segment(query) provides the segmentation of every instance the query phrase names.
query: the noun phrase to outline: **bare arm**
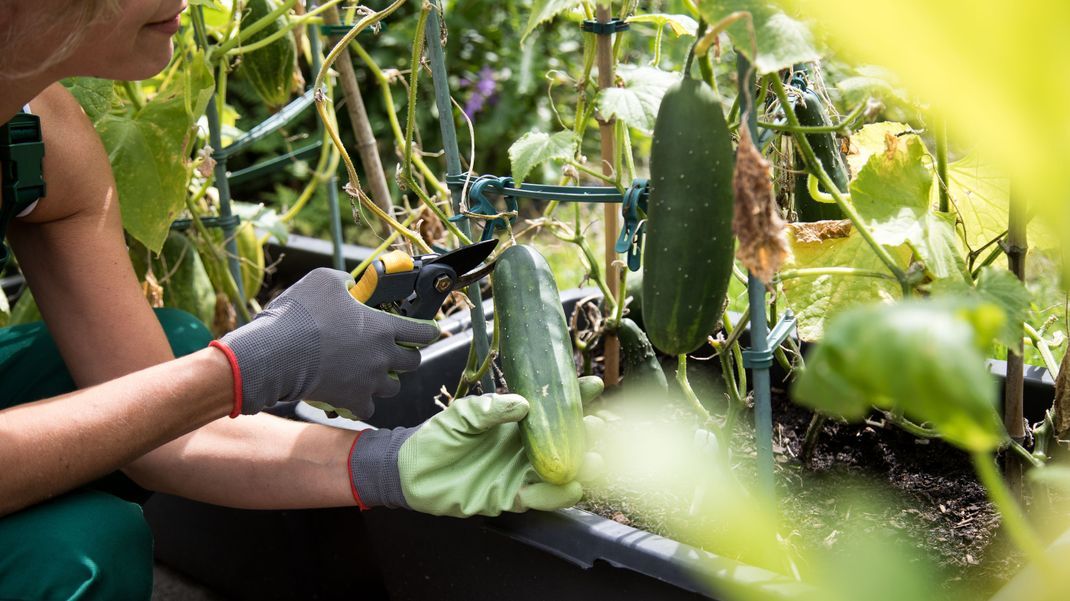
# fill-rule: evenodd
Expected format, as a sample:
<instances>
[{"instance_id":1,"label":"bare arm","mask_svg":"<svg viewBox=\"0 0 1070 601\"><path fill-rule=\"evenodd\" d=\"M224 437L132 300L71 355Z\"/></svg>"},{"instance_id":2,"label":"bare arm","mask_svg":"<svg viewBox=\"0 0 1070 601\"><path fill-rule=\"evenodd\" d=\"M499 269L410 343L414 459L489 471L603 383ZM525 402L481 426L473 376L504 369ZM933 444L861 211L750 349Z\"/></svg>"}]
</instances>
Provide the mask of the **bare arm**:
<instances>
[{"instance_id":1,"label":"bare arm","mask_svg":"<svg viewBox=\"0 0 1070 601\"><path fill-rule=\"evenodd\" d=\"M300 424L264 415L218 420L191 434L186 433L230 412L230 373L224 379L168 378L186 358L152 372L172 382L171 395L165 398L155 386L140 388L146 380L128 378L94 389L20 408L19 422L0 411L0 464L26 465L26 479L17 481L0 473L0 500L23 500L0 505L0 514L40 500L120 467L144 487L236 507L301 507L353 505L346 463L354 434L326 427ZM72 97L55 85L33 102L31 108L42 116L45 139L48 196L32 214L12 228L10 237L42 311L77 384L86 387L172 360L170 347L136 280L124 243L118 202L108 160L97 135ZM89 395L105 395L107 407L93 422L79 416ZM8 437L35 431L36 447L8 445ZM148 402L153 419L140 422L131 419ZM73 459L92 462L78 469L46 470L48 466L70 466ZM186 412L217 401L209 415ZM115 385L123 385L124 400L113 394ZM222 354L209 348L203 358ZM41 454L45 445L55 453Z\"/></svg>"}]
</instances>

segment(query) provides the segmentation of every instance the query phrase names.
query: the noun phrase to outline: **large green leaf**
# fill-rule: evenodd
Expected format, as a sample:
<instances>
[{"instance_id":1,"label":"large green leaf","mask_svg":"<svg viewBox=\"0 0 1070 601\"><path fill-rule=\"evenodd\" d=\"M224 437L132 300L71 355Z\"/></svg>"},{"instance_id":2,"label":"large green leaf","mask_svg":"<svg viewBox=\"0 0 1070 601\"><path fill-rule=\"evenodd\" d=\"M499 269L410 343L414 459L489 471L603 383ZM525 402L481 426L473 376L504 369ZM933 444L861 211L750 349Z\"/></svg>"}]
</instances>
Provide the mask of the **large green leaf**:
<instances>
[{"instance_id":1,"label":"large green leaf","mask_svg":"<svg viewBox=\"0 0 1070 601\"><path fill-rule=\"evenodd\" d=\"M114 83L110 80L87 77L75 77L62 80L62 84L74 95L91 121L95 123L110 110L112 103L115 98L114 89Z\"/></svg>"},{"instance_id":2,"label":"large green leaf","mask_svg":"<svg viewBox=\"0 0 1070 601\"><path fill-rule=\"evenodd\" d=\"M955 228L956 218L951 214L941 213L933 211L925 214L922 220L920 236L910 240L931 275L938 279L952 278L966 283L970 278L960 240Z\"/></svg>"},{"instance_id":3,"label":"large green leaf","mask_svg":"<svg viewBox=\"0 0 1070 601\"><path fill-rule=\"evenodd\" d=\"M1070 204L1066 202L1066 192L1070 187L1070 144L1070 114L1065 105L1070 93L1070 78L1066 77L1066 57L1070 56L1070 2L1035 2L1023 7L996 0L907 0L859 3L855 0L785 0L788 4L820 25L827 40L854 62L884 65L895 72L912 95L930 103L934 113L945 119L959 147L974 147L1014 181L1015 192L1036 208L1049 211L1045 218L1060 217L1059 228L1067 228ZM909 27L908 37L900 25Z\"/></svg>"},{"instance_id":4,"label":"large green leaf","mask_svg":"<svg viewBox=\"0 0 1070 601\"><path fill-rule=\"evenodd\" d=\"M885 151L872 154L850 187L852 201L876 240L885 245L895 246L923 237L923 218L929 211L932 174L923 160L927 152L920 138L914 135L899 137L888 137Z\"/></svg>"},{"instance_id":5,"label":"large green leaf","mask_svg":"<svg viewBox=\"0 0 1070 601\"><path fill-rule=\"evenodd\" d=\"M135 238L157 253L161 250L171 222L178 216L184 206L189 176L189 152L192 129L204 110L212 91L213 78L202 56L193 57L185 78L177 78L132 116L105 115L98 123L98 130L107 150L117 184L124 227Z\"/></svg>"},{"instance_id":6,"label":"large green leaf","mask_svg":"<svg viewBox=\"0 0 1070 601\"><path fill-rule=\"evenodd\" d=\"M573 157L577 146L577 139L573 132L569 131L558 132L552 135L541 132L532 131L527 133L515 142L509 149L509 156L511 161L513 177L516 184L520 185L526 178L534 167L548 160L566 160Z\"/></svg>"},{"instance_id":7,"label":"large green leaf","mask_svg":"<svg viewBox=\"0 0 1070 601\"><path fill-rule=\"evenodd\" d=\"M738 21L728 28L727 32L736 50L750 58L759 74L775 72L799 63L817 60L820 56L815 49L811 33L805 25L763 0L707 0L700 3L700 12L708 23L716 23L725 17L737 12L748 12L752 15L758 56L753 56L754 41L745 20Z\"/></svg>"},{"instance_id":8,"label":"large green leaf","mask_svg":"<svg viewBox=\"0 0 1070 601\"><path fill-rule=\"evenodd\" d=\"M617 72L625 87L612 87L599 92L599 108L604 118L617 118L629 126L649 134L653 132L654 125L661 102L667 89L679 79L677 75L651 67L622 66Z\"/></svg>"},{"instance_id":9,"label":"large green leaf","mask_svg":"<svg viewBox=\"0 0 1070 601\"><path fill-rule=\"evenodd\" d=\"M1010 182L1006 176L998 174L991 165L987 164L974 154L948 165L948 190L953 207L961 217L965 240L970 249L976 250L1005 233L1008 226ZM1033 219L1027 228L1028 245L1033 248L1048 249L1058 248L1061 242L1044 223L1042 219Z\"/></svg>"},{"instance_id":10,"label":"large green leaf","mask_svg":"<svg viewBox=\"0 0 1070 601\"><path fill-rule=\"evenodd\" d=\"M539 25L552 19L563 12L570 10L583 4L583 0L534 0L530 15L521 38L522 43Z\"/></svg>"},{"instance_id":11,"label":"large green leaf","mask_svg":"<svg viewBox=\"0 0 1070 601\"><path fill-rule=\"evenodd\" d=\"M888 136L898 137L903 134L908 134L913 132L912 128L908 125L901 123L887 121L865 125L859 130L851 134L849 150L846 155L847 162L853 177L857 177L872 155L880 152L884 152L887 147Z\"/></svg>"},{"instance_id":12,"label":"large green leaf","mask_svg":"<svg viewBox=\"0 0 1070 601\"><path fill-rule=\"evenodd\" d=\"M814 276L794 277L784 280L783 289L789 306L797 315L799 322L799 335L803 340L812 341L822 339L826 320L845 310L860 304L878 301L891 302L901 298L901 288L894 280L827 274ZM857 231L852 231L845 237L834 237L822 239L800 234L805 228L818 227L811 224L801 224L788 231L794 257L782 267L782 271L811 268L848 268L881 273L890 273ZM901 268L907 268L911 254L908 247L900 246L889 250Z\"/></svg>"},{"instance_id":13,"label":"large green leaf","mask_svg":"<svg viewBox=\"0 0 1070 601\"><path fill-rule=\"evenodd\" d=\"M928 423L950 442L970 451L991 451L1003 441L1004 433L996 408L997 390L977 343L980 336L974 324L986 322L996 308L967 299L948 299L940 301L908 301L894 305L857 308L834 319L828 327L825 338L808 359L807 367L795 385L793 398L819 411L858 420L874 405Z\"/></svg>"}]
</instances>

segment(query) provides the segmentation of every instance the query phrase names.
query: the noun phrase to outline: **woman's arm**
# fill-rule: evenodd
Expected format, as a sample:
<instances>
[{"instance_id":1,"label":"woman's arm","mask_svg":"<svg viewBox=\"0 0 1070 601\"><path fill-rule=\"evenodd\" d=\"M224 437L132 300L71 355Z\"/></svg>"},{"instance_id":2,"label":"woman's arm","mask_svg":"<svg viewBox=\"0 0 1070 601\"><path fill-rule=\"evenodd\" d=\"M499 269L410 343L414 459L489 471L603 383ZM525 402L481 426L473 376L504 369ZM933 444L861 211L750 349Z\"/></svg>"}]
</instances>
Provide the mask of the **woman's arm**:
<instances>
[{"instance_id":1,"label":"woman's arm","mask_svg":"<svg viewBox=\"0 0 1070 601\"><path fill-rule=\"evenodd\" d=\"M241 507L303 507L353 504L346 464L353 437L351 432L291 422L264 415L221 420L177 440L172 440L211 420L193 410L203 404L217 407L210 417L227 415L230 404L212 404L221 393L232 403L230 378L203 378L183 371L189 380L169 378L173 363L150 372L172 383L169 395L161 395L155 384L142 389L141 373L98 389L21 407L18 420L0 411L0 465L23 465L30 481L17 482L0 471L0 500L0 514L33 503L125 465L140 454L148 455L127 465L126 472L143 486L210 502ZM14 225L9 237L50 329L78 385L89 386L172 360L170 346L136 279L125 248L118 201L108 159L98 136L73 97L57 84L30 103L34 112L41 115L46 147L45 168L48 195L34 212ZM92 420L80 419L81 403L108 403ZM13 447L6 442L31 431L39 441L36 447ZM94 465L48 472L48 467L68 464L75 459ZM151 405L153 418L138 422L134 418L146 401ZM134 387L123 395L95 401L124 383ZM203 359L223 354L208 348Z\"/></svg>"}]
</instances>

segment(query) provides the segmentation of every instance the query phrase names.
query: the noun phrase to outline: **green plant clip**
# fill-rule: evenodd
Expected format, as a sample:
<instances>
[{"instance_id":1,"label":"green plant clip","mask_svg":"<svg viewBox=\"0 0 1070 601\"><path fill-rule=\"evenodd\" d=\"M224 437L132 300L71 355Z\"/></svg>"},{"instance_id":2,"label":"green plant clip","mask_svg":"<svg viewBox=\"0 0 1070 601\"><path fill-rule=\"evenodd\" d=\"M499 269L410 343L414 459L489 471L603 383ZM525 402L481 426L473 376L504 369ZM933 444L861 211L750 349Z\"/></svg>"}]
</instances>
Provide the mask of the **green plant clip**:
<instances>
[{"instance_id":1,"label":"green plant clip","mask_svg":"<svg viewBox=\"0 0 1070 601\"><path fill-rule=\"evenodd\" d=\"M45 195L46 188L43 173L43 159L45 151L39 116L20 112L0 128L0 161L2 165L3 184L0 208L0 241L6 234L6 230L12 219ZM0 248L0 267L6 264L10 254L5 243Z\"/></svg>"},{"instance_id":2,"label":"green plant clip","mask_svg":"<svg viewBox=\"0 0 1070 601\"><path fill-rule=\"evenodd\" d=\"M642 246L645 236L645 220L641 220L639 212L646 213L649 194L649 180L640 178L635 180L624 195L622 206L623 225L615 246L615 251L619 253L627 253L627 263L630 270L635 272L641 268Z\"/></svg>"}]
</instances>

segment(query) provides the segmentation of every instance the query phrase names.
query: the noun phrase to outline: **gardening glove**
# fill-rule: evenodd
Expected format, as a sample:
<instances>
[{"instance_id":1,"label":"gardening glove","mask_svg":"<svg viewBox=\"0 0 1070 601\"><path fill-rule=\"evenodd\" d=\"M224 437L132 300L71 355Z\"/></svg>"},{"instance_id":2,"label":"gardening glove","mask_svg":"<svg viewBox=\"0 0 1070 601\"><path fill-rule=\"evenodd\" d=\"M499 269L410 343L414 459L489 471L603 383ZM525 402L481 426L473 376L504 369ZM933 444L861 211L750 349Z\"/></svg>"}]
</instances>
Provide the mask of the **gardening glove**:
<instances>
[{"instance_id":1,"label":"gardening glove","mask_svg":"<svg viewBox=\"0 0 1070 601\"><path fill-rule=\"evenodd\" d=\"M235 409L232 415L253 414L276 403L309 398L343 408L362 419L370 416L375 408L371 397L391 397L398 393L400 384L393 372L414 371L421 361L417 347L431 343L440 335L436 322L404 318L370 308L355 300L347 290L355 282L347 272L321 268L312 271L274 300L248 324L231 332L211 344L224 352L230 361L235 380Z\"/></svg>"},{"instance_id":2,"label":"gardening glove","mask_svg":"<svg viewBox=\"0 0 1070 601\"><path fill-rule=\"evenodd\" d=\"M495 516L504 511L550 510L571 506L581 499L583 489L576 481L560 486L542 482L527 459L521 440L518 422L526 416L529 406L523 397L513 394L487 395L456 399L444 410L418 427L362 431L353 445L349 462L353 494L361 509L377 506L408 508L425 513L461 517L477 515Z\"/></svg>"}]
</instances>

